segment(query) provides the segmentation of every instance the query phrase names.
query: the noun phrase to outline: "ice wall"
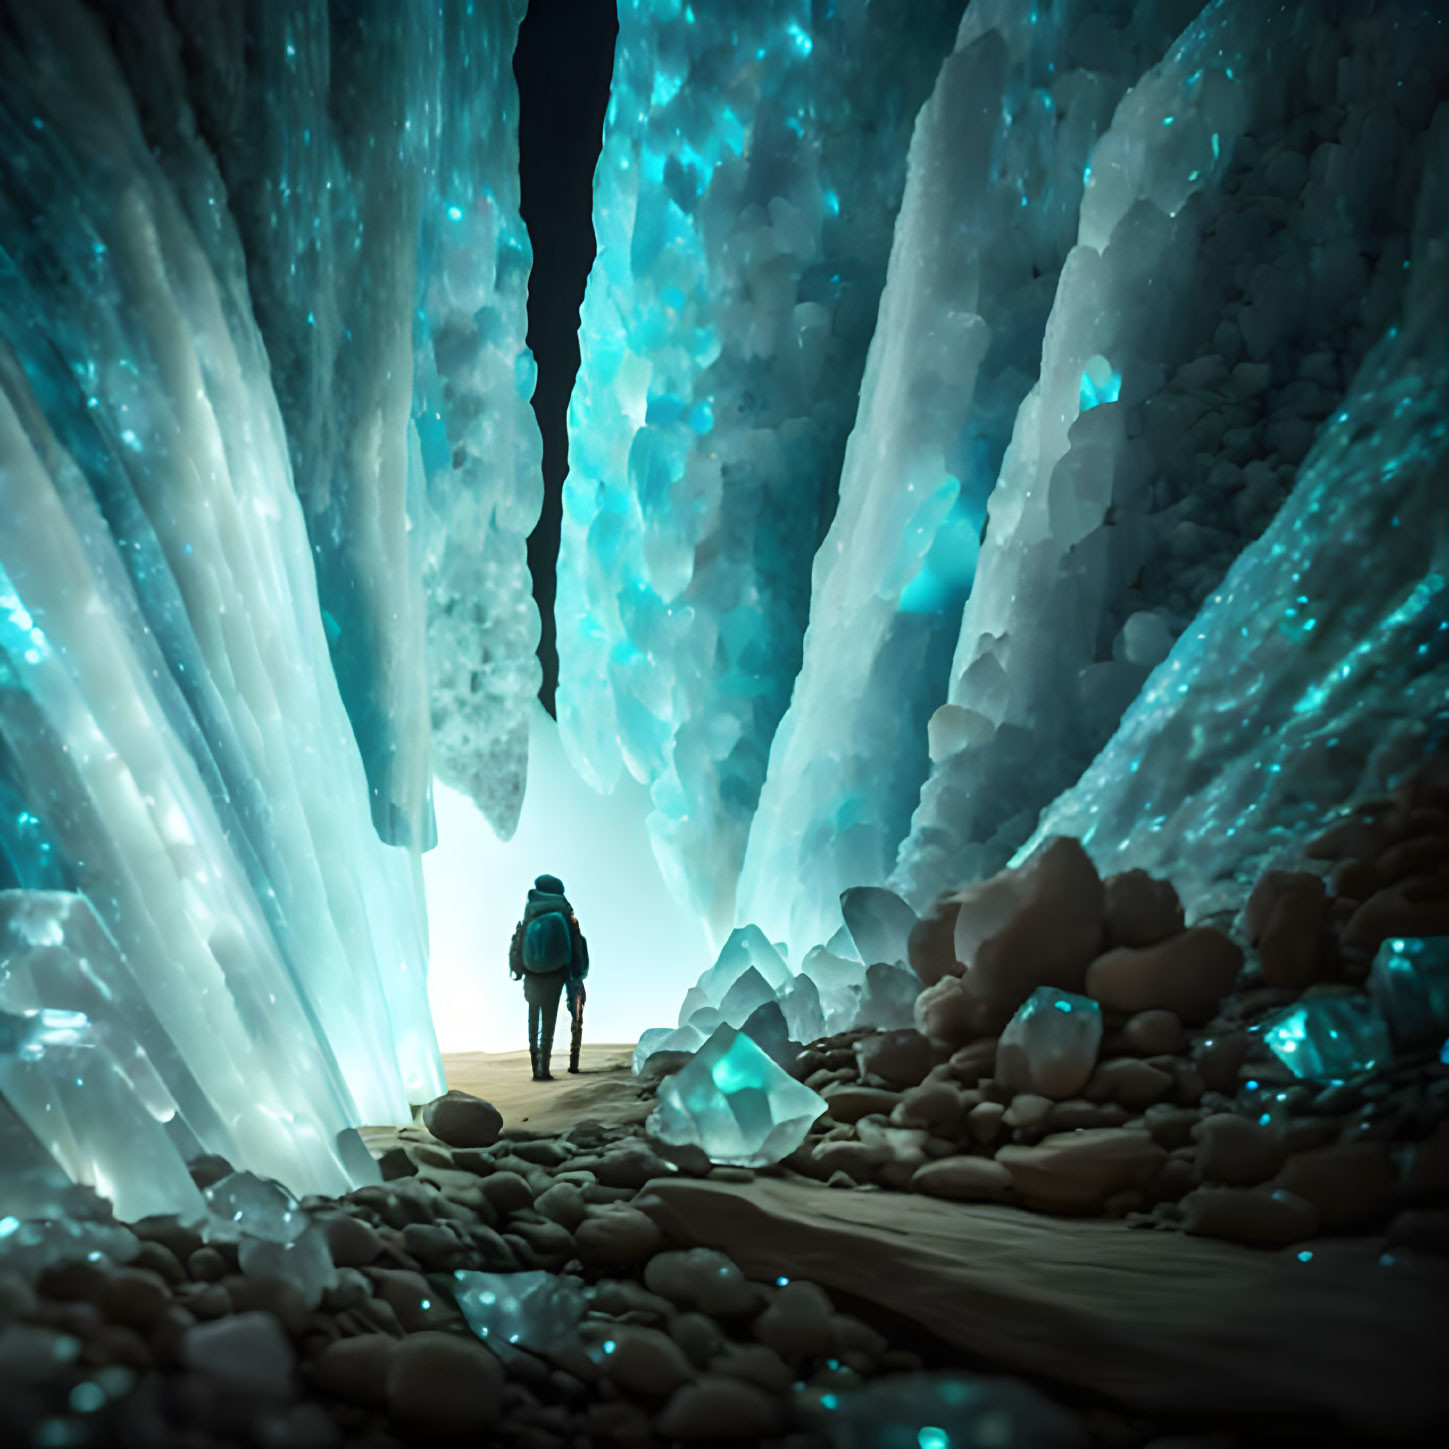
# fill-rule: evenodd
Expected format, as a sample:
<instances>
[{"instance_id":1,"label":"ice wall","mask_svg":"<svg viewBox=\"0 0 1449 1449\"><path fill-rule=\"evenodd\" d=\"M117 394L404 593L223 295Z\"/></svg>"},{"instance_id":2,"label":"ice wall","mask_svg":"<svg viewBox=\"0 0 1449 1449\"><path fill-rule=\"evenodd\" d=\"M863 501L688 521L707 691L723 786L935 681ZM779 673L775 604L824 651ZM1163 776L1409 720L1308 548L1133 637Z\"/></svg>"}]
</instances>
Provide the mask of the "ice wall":
<instances>
[{"instance_id":1,"label":"ice wall","mask_svg":"<svg viewBox=\"0 0 1449 1449\"><path fill-rule=\"evenodd\" d=\"M442 1086L424 982L425 941L414 853L384 845L373 827L367 773L330 662L314 564L325 543L309 537L263 337L252 315L243 243L222 178L173 81L177 55L158 50L143 85L134 43L149 7L106 12L115 34L75 0L12 7L0 59L0 762L0 1054L5 1095L58 1161L134 1210L155 1187L157 1154L212 1150L301 1190L336 1190L376 1170L353 1129L359 1122L397 1120ZM357 576L375 589L395 581L407 617L406 578L374 573L407 546L394 536ZM383 414L345 391L337 429L382 425ZM353 479L350 507L393 495ZM275 194L279 217L317 199ZM403 522L396 511L371 519L379 533ZM88 1061L84 1090L65 1071ZM109 1097L132 1090L136 1111Z\"/></svg>"},{"instance_id":2,"label":"ice wall","mask_svg":"<svg viewBox=\"0 0 1449 1449\"><path fill-rule=\"evenodd\" d=\"M841 890L888 876L933 759L962 747L978 722L963 714L942 716L928 754L928 720L945 699L963 605L971 590L987 506L1020 405L1036 377L1042 337L1064 259L1075 242L1088 156L1126 89L1156 62L1198 7L1194 0L1155 5L1068 0L1028 7L1013 0L977 0L966 11L955 45L916 124L887 280L841 479L839 508L815 560L809 625L791 705L773 739L768 774L750 832L736 915L803 949L827 940L839 926Z\"/></svg>"},{"instance_id":3,"label":"ice wall","mask_svg":"<svg viewBox=\"0 0 1449 1449\"><path fill-rule=\"evenodd\" d=\"M1239 905L1259 869L1293 853L1323 823L1325 806L1383 793L1394 777L1449 733L1449 359L1449 106L1441 104L1434 123L1404 321L1375 351L1306 461L1294 491L1263 536L1246 550L1126 715L1115 735L1076 786L1051 805L1023 856L1052 833L1080 835L1103 872L1142 866L1168 878L1202 910Z\"/></svg>"},{"instance_id":4,"label":"ice wall","mask_svg":"<svg viewBox=\"0 0 1449 1449\"><path fill-rule=\"evenodd\" d=\"M183 190L188 156L200 140L216 161L246 255L246 277L268 353L314 555L331 657L367 770L377 831L392 844L431 845L429 699L434 772L472 796L504 837L516 824L527 767L527 708L539 685L538 629L525 548L541 507L540 438L528 403L536 370L523 338L531 249L518 212L517 95L510 62L526 0L337 3L333 0L249 6L241 23L222 7L141 4L119 8L111 23L147 132Z\"/></svg>"},{"instance_id":5,"label":"ice wall","mask_svg":"<svg viewBox=\"0 0 1449 1449\"><path fill-rule=\"evenodd\" d=\"M1232 560L1273 519L1322 423L1338 406L1348 380L1401 309L1430 118L1449 78L1441 15L1414 4L1270 6L1215 0L1123 101L1091 157L1076 246L1065 261L1044 336L1039 379L1021 407L991 503L974 586L963 615L946 710L933 722L952 750L932 767L893 879L914 900L997 869L1029 835L1043 806L1074 781L1113 732L1126 706L1221 581Z\"/></svg>"},{"instance_id":6,"label":"ice wall","mask_svg":"<svg viewBox=\"0 0 1449 1449\"><path fill-rule=\"evenodd\" d=\"M560 660L559 719L570 758L593 785L607 791L626 768L652 791L651 836L670 885L722 934L731 925L735 884L773 733L787 705L809 606L810 562L828 524L901 194L909 130L961 14L960 0L917 0L889 6L858 1L627 0L621 7L613 86L595 187L594 219L599 249L582 308L582 365L570 410L570 477L565 490L557 608Z\"/></svg>"}]
</instances>

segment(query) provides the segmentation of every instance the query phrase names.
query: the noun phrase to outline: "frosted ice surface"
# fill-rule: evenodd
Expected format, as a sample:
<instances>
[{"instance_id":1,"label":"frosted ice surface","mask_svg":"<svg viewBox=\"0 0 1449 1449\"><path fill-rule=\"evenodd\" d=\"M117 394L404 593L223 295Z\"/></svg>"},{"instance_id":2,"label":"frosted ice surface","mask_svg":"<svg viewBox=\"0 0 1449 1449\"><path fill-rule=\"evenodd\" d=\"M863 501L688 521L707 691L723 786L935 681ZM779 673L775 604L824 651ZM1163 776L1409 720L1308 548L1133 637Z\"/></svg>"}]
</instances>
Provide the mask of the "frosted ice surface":
<instances>
[{"instance_id":1,"label":"frosted ice surface","mask_svg":"<svg viewBox=\"0 0 1449 1449\"><path fill-rule=\"evenodd\" d=\"M1086 1084L1095 1065L1103 1030L1101 1008L1095 1000L1049 987L1038 987L1017 1010L1000 1035L994 1075L1005 1089L1014 1093L1029 1092L1060 1099L1076 1096Z\"/></svg>"},{"instance_id":2,"label":"frosted ice surface","mask_svg":"<svg viewBox=\"0 0 1449 1449\"><path fill-rule=\"evenodd\" d=\"M1165 650L1213 598L1235 557L1270 524L1365 351L1396 317L1419 264L1406 268L1415 196L1432 192L1431 96L1443 93L1449 56L1428 12L1376 12L1347 27L1323 9L1218 0L1123 99L1091 155L1076 244L1063 265L1043 340L1038 380L1020 408L988 512L987 528L949 679L962 748L935 764L891 880L913 903L997 869L1033 830L1042 809L1092 762ZM1380 151L1374 135L1404 127L1416 143ZM1136 757L1122 753L1120 790L1132 791ZM1283 110L1287 94L1302 95L1303 122ZM1317 145L1317 125L1327 126L1335 151ZM1421 97L1398 115L1393 95Z\"/></svg>"},{"instance_id":3,"label":"frosted ice surface","mask_svg":"<svg viewBox=\"0 0 1449 1449\"><path fill-rule=\"evenodd\" d=\"M704 1033L691 1024L687 1023L677 1028L652 1028L643 1032L637 1043L632 1060L632 1069L635 1074L640 1073L651 1054L662 1051L695 1051L706 1038Z\"/></svg>"},{"instance_id":4,"label":"frosted ice surface","mask_svg":"<svg viewBox=\"0 0 1449 1449\"><path fill-rule=\"evenodd\" d=\"M588 1304L587 1290L579 1279L542 1271L496 1274L460 1269L453 1274L453 1295L474 1333L493 1349L506 1353L508 1347L544 1354L572 1345Z\"/></svg>"},{"instance_id":5,"label":"frosted ice surface","mask_svg":"<svg viewBox=\"0 0 1449 1449\"><path fill-rule=\"evenodd\" d=\"M865 972L864 984L853 1018L847 1022L848 1027L867 1026L881 1031L913 1026L915 1001L922 988L920 979L911 967L897 964L881 962L869 966Z\"/></svg>"},{"instance_id":6,"label":"frosted ice surface","mask_svg":"<svg viewBox=\"0 0 1449 1449\"><path fill-rule=\"evenodd\" d=\"M752 1011L741 1027L742 1034L748 1037L777 1064L788 1069L799 1047L792 1040L785 1013L780 1002L772 998Z\"/></svg>"},{"instance_id":7,"label":"frosted ice surface","mask_svg":"<svg viewBox=\"0 0 1449 1449\"><path fill-rule=\"evenodd\" d=\"M790 705L771 746L768 775L750 831L736 914L787 938L796 956L826 939L840 918L836 900L846 887L883 881L890 872L929 767L927 722L945 701L963 605L972 588L986 512L1018 408L1038 371L1041 340L1057 276L1074 242L1088 156L1127 86L1164 53L1189 5L973 0L915 127L889 270L840 483L840 505L815 561L803 660Z\"/></svg>"},{"instance_id":8,"label":"frosted ice surface","mask_svg":"<svg viewBox=\"0 0 1449 1449\"><path fill-rule=\"evenodd\" d=\"M1339 1080L1391 1063L1393 1054L1387 1023L1377 1004L1366 998L1335 995L1304 996L1298 1004L1265 1020L1259 1027L1265 1046L1297 1076L1311 1080Z\"/></svg>"},{"instance_id":9,"label":"frosted ice surface","mask_svg":"<svg viewBox=\"0 0 1449 1449\"><path fill-rule=\"evenodd\" d=\"M758 927L745 924L730 933L715 962L699 979L698 987L709 1005L719 1005L728 991L748 969L754 968L775 991L784 990L791 980L791 972L784 958Z\"/></svg>"},{"instance_id":10,"label":"frosted ice surface","mask_svg":"<svg viewBox=\"0 0 1449 1449\"><path fill-rule=\"evenodd\" d=\"M1423 721L1443 720L1449 680L1449 512L1441 506L1449 480L1449 249L1428 240L1413 259L1414 281L1404 322L1374 353L1304 465L1296 488L1263 537L1244 551L1217 592L1151 679L1114 736L1078 784L1052 805L1023 855L1050 834L1082 837L1103 875L1137 867L1169 877L1202 910L1239 905L1264 865L1289 855L1323 826L1326 811L1356 796L1382 795L1386 779L1421 757Z\"/></svg>"},{"instance_id":11,"label":"frosted ice surface","mask_svg":"<svg viewBox=\"0 0 1449 1449\"><path fill-rule=\"evenodd\" d=\"M824 1015L826 1031L846 1030L853 1023L865 985L866 967L860 962L843 957L821 947L815 947L808 952L801 964L801 975L811 980L817 988L821 1008Z\"/></svg>"},{"instance_id":12,"label":"frosted ice surface","mask_svg":"<svg viewBox=\"0 0 1449 1449\"><path fill-rule=\"evenodd\" d=\"M246 280L270 360L297 486L312 543L332 660L368 774L376 829L389 843L430 845L429 698L432 705L432 763L440 777L471 794L502 834L511 833L521 803L527 744L525 711L538 687L537 624L524 548L541 506L540 441L528 400L535 370L523 339L530 246L519 215L516 88L510 62L525 0L470 6L451 0L404 6L365 0L342 22L319 0L248 12L244 54L234 54L202 12L182 12L176 23L190 42L185 70L152 42L137 50L131 85L164 105L188 93L212 145L246 255Z\"/></svg>"},{"instance_id":13,"label":"frosted ice surface","mask_svg":"<svg viewBox=\"0 0 1449 1449\"><path fill-rule=\"evenodd\" d=\"M24 117L0 155L0 238L6 302L0 325L0 731L2 884L85 895L99 927L55 913L58 940L21 942L24 950L57 947L56 988L117 991L94 1030L131 1032L176 1103L175 1131L298 1190L341 1190L356 1183L355 1124L407 1119L410 1104L443 1088L424 986L425 939L410 852L384 846L374 830L367 773L331 666L315 565L263 340L251 315L245 259L220 173L199 135L164 46L137 59L146 127L105 35L82 7L66 0L20 19L25 42L0 52L0 90Z\"/></svg>"},{"instance_id":14,"label":"frosted ice surface","mask_svg":"<svg viewBox=\"0 0 1449 1449\"><path fill-rule=\"evenodd\" d=\"M738 978L726 993L719 1005L720 1014L732 1026L742 1028L749 1015L764 1003L776 1001L775 992L756 968L751 966Z\"/></svg>"},{"instance_id":15,"label":"frosted ice surface","mask_svg":"<svg viewBox=\"0 0 1449 1449\"><path fill-rule=\"evenodd\" d=\"M658 1108L648 1118L648 1130L661 1141L676 1146L696 1145L715 1163L760 1167L776 1163L800 1145L812 1124L826 1108L824 1099L789 1076L744 1034L727 1025L719 1028L685 1067L665 1080L660 1088Z\"/></svg>"},{"instance_id":16,"label":"frosted ice surface","mask_svg":"<svg viewBox=\"0 0 1449 1449\"><path fill-rule=\"evenodd\" d=\"M17 1013L0 1010L0 1095L73 1182L89 1186L111 1201L120 1217L131 1219L172 1211L194 1221L204 1216L204 1207L168 1128L176 1108L142 1052L122 1030L71 1011L44 1009Z\"/></svg>"},{"instance_id":17,"label":"frosted ice surface","mask_svg":"<svg viewBox=\"0 0 1449 1449\"><path fill-rule=\"evenodd\" d=\"M1369 977L1369 989L1386 1020L1396 1045L1409 1049L1438 1044L1449 1031L1449 937L1395 938L1384 941L1374 958Z\"/></svg>"},{"instance_id":18,"label":"frosted ice surface","mask_svg":"<svg viewBox=\"0 0 1449 1449\"><path fill-rule=\"evenodd\" d=\"M1079 1421L1022 1381L953 1373L899 1375L846 1394L825 1396L820 1424L833 1449L955 1449L959 1446L990 1446L994 1449L1087 1449L1088 1438Z\"/></svg>"},{"instance_id":19,"label":"frosted ice surface","mask_svg":"<svg viewBox=\"0 0 1449 1449\"><path fill-rule=\"evenodd\" d=\"M847 930L863 963L903 963L908 959L907 940L917 921L916 913L893 892L878 886L855 886L844 891L839 899Z\"/></svg>"},{"instance_id":20,"label":"frosted ice surface","mask_svg":"<svg viewBox=\"0 0 1449 1449\"><path fill-rule=\"evenodd\" d=\"M908 0L886 7L863 0L743 6L728 0L643 0L621 7L613 83L593 201L598 250L581 314L582 365L570 407L570 476L566 486L558 578L559 724L571 757L588 779L606 791L626 768L653 790L652 836L671 888L722 933L734 922L734 887L773 732L787 705L807 617L811 559L832 515L840 463L885 271L911 124L962 11L960 0Z\"/></svg>"}]
</instances>

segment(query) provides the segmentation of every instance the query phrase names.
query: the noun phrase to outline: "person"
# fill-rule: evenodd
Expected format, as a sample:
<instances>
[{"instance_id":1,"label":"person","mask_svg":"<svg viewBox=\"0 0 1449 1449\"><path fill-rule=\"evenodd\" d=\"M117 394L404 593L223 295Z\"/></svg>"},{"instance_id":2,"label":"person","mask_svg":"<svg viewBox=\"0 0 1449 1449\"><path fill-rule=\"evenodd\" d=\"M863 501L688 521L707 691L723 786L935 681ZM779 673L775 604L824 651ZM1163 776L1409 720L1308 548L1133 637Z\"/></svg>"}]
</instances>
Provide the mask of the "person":
<instances>
[{"instance_id":1,"label":"person","mask_svg":"<svg viewBox=\"0 0 1449 1449\"><path fill-rule=\"evenodd\" d=\"M546 874L538 876L529 892L524 914L513 933L509 954L510 976L523 981L528 1010L528 1031L533 1080L553 1081L550 1065L560 994L566 990L572 1023L569 1071L578 1072L588 959L587 944L559 878Z\"/></svg>"}]
</instances>

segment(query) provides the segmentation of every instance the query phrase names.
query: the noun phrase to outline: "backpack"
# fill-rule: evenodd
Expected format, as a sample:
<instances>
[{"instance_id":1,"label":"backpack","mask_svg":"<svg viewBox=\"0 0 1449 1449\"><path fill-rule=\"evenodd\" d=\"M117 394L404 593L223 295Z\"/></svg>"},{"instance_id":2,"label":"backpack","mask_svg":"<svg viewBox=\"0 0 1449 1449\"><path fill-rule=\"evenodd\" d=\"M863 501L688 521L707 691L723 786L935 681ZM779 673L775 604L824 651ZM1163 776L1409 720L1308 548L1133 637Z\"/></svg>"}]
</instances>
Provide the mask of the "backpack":
<instances>
[{"instance_id":1,"label":"backpack","mask_svg":"<svg viewBox=\"0 0 1449 1449\"><path fill-rule=\"evenodd\" d=\"M523 965L528 971L544 973L560 970L570 965L573 952L571 935L563 912L551 910L535 916L526 926L522 950Z\"/></svg>"}]
</instances>

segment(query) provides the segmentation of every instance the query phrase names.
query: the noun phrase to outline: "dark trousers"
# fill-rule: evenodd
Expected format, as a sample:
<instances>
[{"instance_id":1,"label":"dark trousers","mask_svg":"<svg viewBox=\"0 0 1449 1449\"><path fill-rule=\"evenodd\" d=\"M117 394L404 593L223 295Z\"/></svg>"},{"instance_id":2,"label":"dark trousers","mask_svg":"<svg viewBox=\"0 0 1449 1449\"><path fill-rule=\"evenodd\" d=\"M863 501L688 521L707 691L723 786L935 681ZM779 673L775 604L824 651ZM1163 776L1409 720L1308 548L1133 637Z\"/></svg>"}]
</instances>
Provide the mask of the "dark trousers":
<instances>
[{"instance_id":1,"label":"dark trousers","mask_svg":"<svg viewBox=\"0 0 1449 1449\"><path fill-rule=\"evenodd\" d=\"M530 1051L536 1073L547 1071L551 1055L561 993L567 983L568 973L565 968L557 971L545 973L524 971L525 996L528 1004L528 1022Z\"/></svg>"}]
</instances>

